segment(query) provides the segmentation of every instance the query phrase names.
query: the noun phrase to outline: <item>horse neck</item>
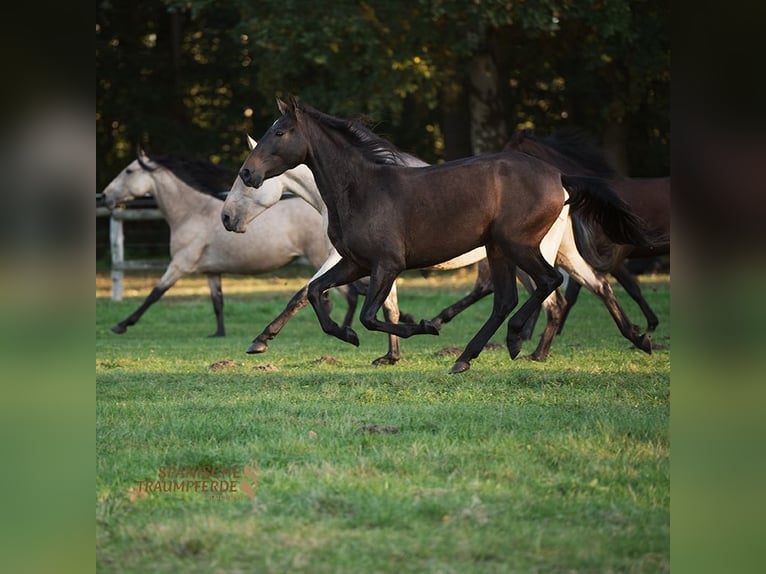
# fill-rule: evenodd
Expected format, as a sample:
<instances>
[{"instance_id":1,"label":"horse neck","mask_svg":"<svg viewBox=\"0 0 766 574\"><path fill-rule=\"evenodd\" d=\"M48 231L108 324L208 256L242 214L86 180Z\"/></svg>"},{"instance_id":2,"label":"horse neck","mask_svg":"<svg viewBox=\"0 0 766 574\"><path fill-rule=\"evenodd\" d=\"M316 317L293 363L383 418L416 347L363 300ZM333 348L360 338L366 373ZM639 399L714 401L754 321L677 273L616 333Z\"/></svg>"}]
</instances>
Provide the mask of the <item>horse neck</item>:
<instances>
[{"instance_id":1,"label":"horse neck","mask_svg":"<svg viewBox=\"0 0 766 574\"><path fill-rule=\"evenodd\" d=\"M291 185L288 188L319 212L320 214L326 212L326 206L323 200L311 171L306 165L301 165L284 173Z\"/></svg>"},{"instance_id":2,"label":"horse neck","mask_svg":"<svg viewBox=\"0 0 766 574\"><path fill-rule=\"evenodd\" d=\"M153 173L155 186L152 193L163 215L171 227L181 223L196 213L200 213L212 201L217 201L212 197L198 191L184 182L167 169L161 169Z\"/></svg>"},{"instance_id":3,"label":"horse neck","mask_svg":"<svg viewBox=\"0 0 766 574\"><path fill-rule=\"evenodd\" d=\"M330 216L330 224L339 222L338 216L343 213L347 213L350 208L349 203L349 193L356 189L361 176L358 172L360 167L365 161L358 152L349 145L344 143L341 136L332 137L319 126L312 126L309 140L311 144L305 164L310 168L314 176L318 190Z\"/></svg>"}]
</instances>

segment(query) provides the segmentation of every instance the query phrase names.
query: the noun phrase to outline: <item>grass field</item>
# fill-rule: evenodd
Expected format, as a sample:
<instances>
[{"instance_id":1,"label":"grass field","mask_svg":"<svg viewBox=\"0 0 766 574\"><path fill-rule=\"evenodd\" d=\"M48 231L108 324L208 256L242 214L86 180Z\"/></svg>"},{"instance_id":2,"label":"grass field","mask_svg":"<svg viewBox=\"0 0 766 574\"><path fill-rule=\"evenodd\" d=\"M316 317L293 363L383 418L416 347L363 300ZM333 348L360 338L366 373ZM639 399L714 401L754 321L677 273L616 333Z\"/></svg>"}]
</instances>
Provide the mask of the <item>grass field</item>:
<instances>
[{"instance_id":1,"label":"grass field","mask_svg":"<svg viewBox=\"0 0 766 574\"><path fill-rule=\"evenodd\" d=\"M123 336L113 335L108 328L132 312L153 285L153 277L126 277L126 299L118 304L110 300L108 275L96 276L96 376L97 409L96 548L98 572L309 572L313 573L406 572L665 572L669 570L670 482L669 406L670 398L670 277L643 278L645 294L662 321L653 341L663 346L650 356L630 348L599 301L584 291L546 363L510 359L505 349L483 351L466 374L447 375L455 356L439 351L464 345L488 316L491 296L445 326L439 337L420 336L402 342L403 359L397 366L373 368L369 363L386 350L386 335L368 332L355 322L362 346L355 348L323 334L310 307L300 312L262 356L244 355L244 349L301 284L307 270L297 267L284 274L255 279L224 278L226 338L210 339L215 324L204 278L184 279ZM400 283L400 306L417 317L429 317L470 290L473 274L457 272L424 278L410 273ZM632 319L641 325L643 316L622 290L614 288ZM236 493L217 494L200 490L233 481ZM182 485L195 468L198 492ZM533 350L541 324L533 341L525 343L524 354ZM334 299L336 317L344 311L342 301ZM503 344L504 326L492 340Z\"/></svg>"}]
</instances>

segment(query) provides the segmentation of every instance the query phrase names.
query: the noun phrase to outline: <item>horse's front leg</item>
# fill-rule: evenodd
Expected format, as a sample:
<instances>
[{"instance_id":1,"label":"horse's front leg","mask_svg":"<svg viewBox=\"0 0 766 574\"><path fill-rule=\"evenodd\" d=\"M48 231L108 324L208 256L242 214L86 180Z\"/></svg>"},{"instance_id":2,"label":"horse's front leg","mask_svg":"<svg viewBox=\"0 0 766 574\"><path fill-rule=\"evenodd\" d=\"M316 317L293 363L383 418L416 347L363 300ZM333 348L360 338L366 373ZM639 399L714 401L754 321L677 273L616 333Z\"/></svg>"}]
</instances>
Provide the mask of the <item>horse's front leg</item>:
<instances>
[{"instance_id":1,"label":"horse's front leg","mask_svg":"<svg viewBox=\"0 0 766 574\"><path fill-rule=\"evenodd\" d=\"M323 295L330 288L351 283L356 280L367 275L367 271L356 264L342 257L333 267L313 279L308 285L308 299L314 309L323 331L344 341L359 346L358 336L350 326L341 327L330 317L329 308Z\"/></svg>"},{"instance_id":2,"label":"horse's front leg","mask_svg":"<svg viewBox=\"0 0 766 574\"><path fill-rule=\"evenodd\" d=\"M388 296L401 269L390 268L377 265L370 274L370 282L365 300L360 315L360 321L369 330L380 331L403 338L407 338L416 334L428 334L439 335L439 328L431 321L422 320L417 324L407 324L388 321L380 321L377 317L377 313Z\"/></svg>"},{"instance_id":3,"label":"horse's front leg","mask_svg":"<svg viewBox=\"0 0 766 574\"><path fill-rule=\"evenodd\" d=\"M135 325L149 307L161 298L167 290L175 284L177 280L187 273L172 261L161 278L140 306L128 317L111 328L112 332L119 334L124 334L130 326Z\"/></svg>"}]
</instances>

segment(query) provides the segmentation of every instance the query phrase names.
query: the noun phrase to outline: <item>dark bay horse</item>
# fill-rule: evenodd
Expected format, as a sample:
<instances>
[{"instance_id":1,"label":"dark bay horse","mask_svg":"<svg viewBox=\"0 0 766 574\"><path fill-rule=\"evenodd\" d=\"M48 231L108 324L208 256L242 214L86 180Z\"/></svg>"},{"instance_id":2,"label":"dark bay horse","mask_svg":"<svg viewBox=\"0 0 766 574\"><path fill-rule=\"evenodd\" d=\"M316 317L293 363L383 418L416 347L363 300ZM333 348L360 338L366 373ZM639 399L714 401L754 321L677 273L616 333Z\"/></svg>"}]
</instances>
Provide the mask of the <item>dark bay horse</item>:
<instances>
[{"instance_id":1,"label":"dark bay horse","mask_svg":"<svg viewBox=\"0 0 766 574\"><path fill-rule=\"evenodd\" d=\"M594 176L608 178L611 187L621 198L645 223L654 239L650 248L616 243L610 240L598 226L584 227L574 220L577 241L586 260L599 271L611 273L638 304L646 319L648 332L654 331L660 321L643 296L638 281L625 265L626 258L653 257L670 254L670 220L671 206L669 177L647 178L620 177L611 166L600 149L582 131L569 129L559 131L545 137L536 137L531 130L522 130L515 133L505 149L526 153L550 163L566 174ZM566 292L566 307L561 324L576 300L581 286L576 282L568 282Z\"/></svg>"},{"instance_id":2,"label":"dark bay horse","mask_svg":"<svg viewBox=\"0 0 766 574\"><path fill-rule=\"evenodd\" d=\"M438 329L430 320L411 325L381 321L375 317L397 276L401 271L433 266L484 245L494 287L494 304L489 318L468 344L449 372L464 372L517 304L516 267L523 269L535 282L535 290L508 322L506 342L511 359L521 350L520 330L528 317L562 283L562 277L540 250L549 237L562 235L570 207L589 225L600 224L615 242L647 245L641 223L601 180L562 175L556 168L528 155L513 153L479 156L434 166L414 168L380 164L380 157L390 157L395 164L399 150L357 123L324 114L291 98L288 103L277 101L281 114L244 162L239 174L245 184L257 188L265 181L303 163L310 167L329 213L328 235L342 259L308 286L309 299L325 332L358 346L358 335L349 327L343 328L331 319L322 294L332 286L345 285L369 274L370 282L360 319L364 327L406 337L418 334L438 334ZM560 241L550 241L556 250Z\"/></svg>"}]
</instances>

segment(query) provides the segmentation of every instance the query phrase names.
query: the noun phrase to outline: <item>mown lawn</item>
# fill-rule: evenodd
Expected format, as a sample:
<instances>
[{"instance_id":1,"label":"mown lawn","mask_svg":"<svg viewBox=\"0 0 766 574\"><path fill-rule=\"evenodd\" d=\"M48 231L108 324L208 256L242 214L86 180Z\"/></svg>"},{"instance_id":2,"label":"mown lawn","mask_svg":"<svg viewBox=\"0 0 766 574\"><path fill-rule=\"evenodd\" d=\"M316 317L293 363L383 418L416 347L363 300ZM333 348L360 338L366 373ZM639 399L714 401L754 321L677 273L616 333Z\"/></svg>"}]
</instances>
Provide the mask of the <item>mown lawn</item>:
<instances>
[{"instance_id":1,"label":"mown lawn","mask_svg":"<svg viewBox=\"0 0 766 574\"><path fill-rule=\"evenodd\" d=\"M310 307L300 312L263 355L247 356L243 351L301 283L303 268L258 279L224 278L227 338L208 339L215 326L204 278L185 279L123 336L108 329L135 309L152 285L152 277L127 277L125 302L115 303L108 298L108 276L97 276L96 373L97 413L96 548L98 572L456 572L661 572L669 570L669 509L670 289L668 276L644 279L645 293L662 322L653 339L662 346L651 357L629 347L598 300L583 292L546 364L509 358L505 349L485 350L465 374L446 374L456 356L438 351L464 345L484 321L491 305L491 296L446 325L439 337L419 336L402 342L404 359L394 367L371 367L370 362L385 351L386 337L355 324L362 345L358 349L323 334ZM400 284L401 309L420 317L430 317L469 290L474 277L465 271L422 278L409 273ZM207 467L236 469L236 493L211 497L210 492L148 492L139 481L163 481L170 467ZM643 317L625 293L614 287L632 319L642 325ZM343 303L335 298L335 316L342 316ZM504 326L492 340L503 343Z\"/></svg>"}]
</instances>

